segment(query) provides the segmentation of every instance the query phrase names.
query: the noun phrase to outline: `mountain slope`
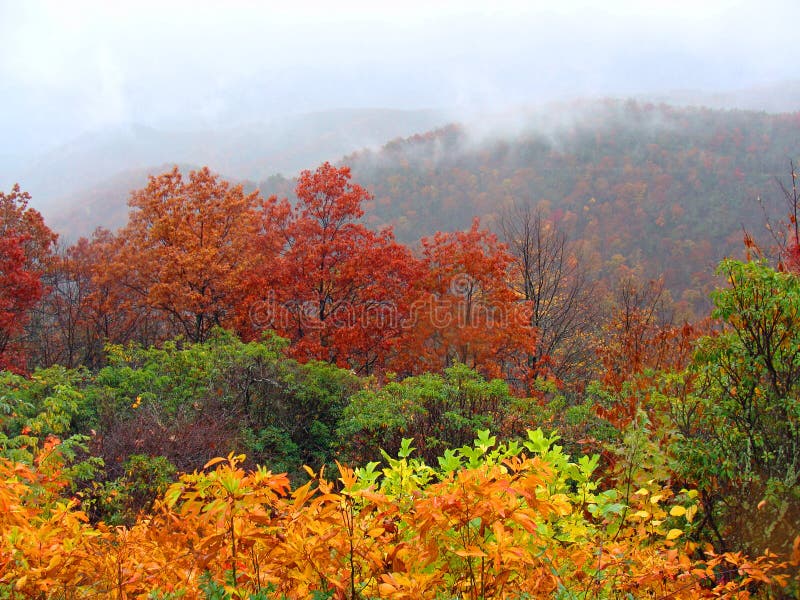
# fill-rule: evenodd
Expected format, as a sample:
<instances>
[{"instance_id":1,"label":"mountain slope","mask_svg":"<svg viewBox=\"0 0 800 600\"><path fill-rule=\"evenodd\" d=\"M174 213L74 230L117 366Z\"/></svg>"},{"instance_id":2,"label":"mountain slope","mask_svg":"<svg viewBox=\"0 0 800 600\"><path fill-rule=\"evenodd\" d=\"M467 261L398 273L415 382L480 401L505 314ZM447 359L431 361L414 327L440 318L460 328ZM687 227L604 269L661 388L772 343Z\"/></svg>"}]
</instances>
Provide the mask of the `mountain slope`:
<instances>
[{"instance_id":1,"label":"mountain slope","mask_svg":"<svg viewBox=\"0 0 800 600\"><path fill-rule=\"evenodd\" d=\"M389 143L382 150L356 153L344 159L353 168L354 179L372 191L375 197L368 205L366 219L374 227L392 225L399 239L409 242L436 231L467 227L475 214L497 229L502 213L517 202L538 205L585 248L583 254L594 272L608 276L625 266L651 278L663 274L673 295L700 309L712 284L714 267L723 256L742 253L742 225L769 244L759 196L774 219L786 212L776 180L788 178L790 160L800 158L800 113L771 115L765 113L672 107L624 101L609 101L554 107L542 113L508 115L473 126L453 126ZM274 178L261 184L262 193L285 192L292 183Z\"/></svg>"}]
</instances>

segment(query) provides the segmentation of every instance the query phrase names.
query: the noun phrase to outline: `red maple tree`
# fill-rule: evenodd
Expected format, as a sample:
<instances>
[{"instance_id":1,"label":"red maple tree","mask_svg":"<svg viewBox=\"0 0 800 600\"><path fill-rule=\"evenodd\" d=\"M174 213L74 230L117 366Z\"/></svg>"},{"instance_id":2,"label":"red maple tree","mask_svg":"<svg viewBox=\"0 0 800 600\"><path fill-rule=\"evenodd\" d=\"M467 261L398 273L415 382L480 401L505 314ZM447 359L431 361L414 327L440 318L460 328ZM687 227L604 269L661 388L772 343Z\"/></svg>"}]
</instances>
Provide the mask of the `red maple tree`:
<instances>
[{"instance_id":1,"label":"red maple tree","mask_svg":"<svg viewBox=\"0 0 800 600\"><path fill-rule=\"evenodd\" d=\"M396 242L391 230L372 231L358 221L363 216L362 203L371 198L364 188L351 182L350 169L325 163L315 171L302 171L296 187L297 205L292 208L287 201L268 200L258 249L265 258L255 268L247 283L246 310L240 310L239 330L246 338L271 328L292 341L291 353L302 360L320 359L364 373L381 368L398 343L402 326L409 313L411 283L418 274L418 262L406 247Z\"/></svg>"},{"instance_id":2,"label":"red maple tree","mask_svg":"<svg viewBox=\"0 0 800 600\"><path fill-rule=\"evenodd\" d=\"M412 373L441 370L456 362L464 363L490 377L504 377L522 382L531 375L527 359L535 350L537 335L531 324L529 306L508 284L512 258L494 234L481 228L477 218L468 231L440 233L422 240L423 254L423 275L416 285L418 293L414 305L414 317L408 326L393 366L401 372Z\"/></svg>"},{"instance_id":3,"label":"red maple tree","mask_svg":"<svg viewBox=\"0 0 800 600\"><path fill-rule=\"evenodd\" d=\"M28 206L30 195L20 190L19 184L14 186L9 194L0 191L0 368L24 372L26 355L20 339L30 318L30 311L40 300L44 291L41 276L50 263L52 249L57 237L45 224L41 214Z\"/></svg>"}]
</instances>

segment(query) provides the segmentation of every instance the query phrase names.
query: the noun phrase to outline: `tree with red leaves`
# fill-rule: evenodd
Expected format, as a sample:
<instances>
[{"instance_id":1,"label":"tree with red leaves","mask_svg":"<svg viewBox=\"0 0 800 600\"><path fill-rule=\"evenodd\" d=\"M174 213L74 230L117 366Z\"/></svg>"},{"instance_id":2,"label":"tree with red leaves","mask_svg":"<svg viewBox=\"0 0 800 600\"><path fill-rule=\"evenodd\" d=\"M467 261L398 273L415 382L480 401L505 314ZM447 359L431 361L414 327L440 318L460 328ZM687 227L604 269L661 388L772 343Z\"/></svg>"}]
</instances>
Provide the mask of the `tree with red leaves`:
<instances>
[{"instance_id":1,"label":"tree with red leaves","mask_svg":"<svg viewBox=\"0 0 800 600\"><path fill-rule=\"evenodd\" d=\"M40 272L29 270L27 264L27 258L24 250L27 237L13 235L0 236L0 370L10 370L20 372L25 371L25 355L21 346L16 343L16 338L22 333L29 318L28 312L41 298L43 289Z\"/></svg>"},{"instance_id":2,"label":"tree with red leaves","mask_svg":"<svg viewBox=\"0 0 800 600\"><path fill-rule=\"evenodd\" d=\"M411 283L416 276L418 264L407 248L395 242L392 231L373 232L357 221L363 216L362 203L371 197L364 188L351 182L350 169L325 163L315 171L302 171L296 187L298 202L295 207L270 199L271 212L266 213L260 246L264 254L275 253L271 260L264 260L255 270L248 283L248 322L240 323L240 330L247 337L269 327L292 341L291 353L302 360L320 359L362 372L369 372L382 366L398 343L402 324L408 315Z\"/></svg>"},{"instance_id":3,"label":"tree with red leaves","mask_svg":"<svg viewBox=\"0 0 800 600\"><path fill-rule=\"evenodd\" d=\"M204 341L213 327L232 325L242 279L258 258L249 250L257 229L259 198L257 193L245 194L241 185L233 186L205 168L191 172L186 180L176 167L170 172L151 178L146 188L133 192L129 203L132 209L128 225L106 247L114 256L108 265L103 260L94 274L95 284L114 286L121 309L158 317L163 323L164 337L181 334L191 341Z\"/></svg>"},{"instance_id":4,"label":"tree with red leaves","mask_svg":"<svg viewBox=\"0 0 800 600\"><path fill-rule=\"evenodd\" d=\"M40 213L27 205L31 195L21 191L19 185L15 185L9 194L0 192L0 369L8 369L21 372L25 370L26 353L19 339L30 319L30 311L41 299L44 290L42 275L51 258L51 249L57 237L45 224Z\"/></svg>"},{"instance_id":5,"label":"tree with red leaves","mask_svg":"<svg viewBox=\"0 0 800 600\"><path fill-rule=\"evenodd\" d=\"M535 351L537 332L531 325L529 304L508 286L509 273L514 261L505 248L491 232L481 229L477 218L469 230L449 233L438 233L431 238L423 239L423 275L417 286L418 294L414 307L414 318L409 324L398 356L393 366L402 372L414 374L425 371L439 371L455 363L463 363L491 377L502 377L523 382L532 374L526 359Z\"/></svg>"},{"instance_id":6,"label":"tree with red leaves","mask_svg":"<svg viewBox=\"0 0 800 600\"><path fill-rule=\"evenodd\" d=\"M45 225L42 215L36 210L28 206L31 199L30 194L21 190L19 185L15 184L9 194L0 191L0 235L5 236L17 235L23 237L21 241L28 268L36 270L44 270L48 265L52 257L52 251L58 236Z\"/></svg>"}]
</instances>

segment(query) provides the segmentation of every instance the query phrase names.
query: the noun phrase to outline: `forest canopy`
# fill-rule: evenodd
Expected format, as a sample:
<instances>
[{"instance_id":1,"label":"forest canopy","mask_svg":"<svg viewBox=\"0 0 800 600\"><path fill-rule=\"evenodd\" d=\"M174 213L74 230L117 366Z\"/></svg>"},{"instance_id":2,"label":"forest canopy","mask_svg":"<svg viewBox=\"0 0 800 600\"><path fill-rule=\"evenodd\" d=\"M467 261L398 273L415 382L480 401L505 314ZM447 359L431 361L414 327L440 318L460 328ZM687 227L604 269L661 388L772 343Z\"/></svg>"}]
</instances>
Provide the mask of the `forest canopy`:
<instances>
[{"instance_id":1,"label":"forest canopy","mask_svg":"<svg viewBox=\"0 0 800 600\"><path fill-rule=\"evenodd\" d=\"M326 163L298 175L292 200L245 189L204 168L186 173L175 167L130 194L128 223L116 232L101 229L64 248L18 186L0 196L0 509L0 597L315 598L736 597L796 597L800 584L800 287L798 283L795 173L782 190L791 207L786 225L773 221L774 249L744 232L743 260L724 258L715 272L692 274L693 281L714 282L708 304L673 297L666 274L650 277L654 257L626 250L639 225L688 237L679 206L657 208L660 176L626 163L635 180L613 182L588 169L585 178L611 195L590 195L580 213L532 200L507 185L508 202L496 204L495 232L477 217L455 230L429 232L411 245L372 220L383 193L357 183L350 168ZM633 215L622 225L592 215L610 213L612 205ZM397 152L428 139L398 142ZM614 166L615 155L590 159ZM544 148L554 162L566 159ZM616 147L616 137L597 143Z\"/></svg>"}]
</instances>

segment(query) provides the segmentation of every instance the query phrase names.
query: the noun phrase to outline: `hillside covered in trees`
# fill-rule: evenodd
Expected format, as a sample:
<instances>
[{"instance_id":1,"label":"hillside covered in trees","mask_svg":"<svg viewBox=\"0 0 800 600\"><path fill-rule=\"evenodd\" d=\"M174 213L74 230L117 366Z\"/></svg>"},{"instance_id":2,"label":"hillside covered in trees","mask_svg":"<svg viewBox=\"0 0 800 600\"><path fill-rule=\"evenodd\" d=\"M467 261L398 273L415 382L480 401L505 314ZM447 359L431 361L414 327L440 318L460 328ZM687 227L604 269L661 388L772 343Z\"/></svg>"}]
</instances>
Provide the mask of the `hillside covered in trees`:
<instances>
[{"instance_id":1,"label":"hillside covered in trees","mask_svg":"<svg viewBox=\"0 0 800 600\"><path fill-rule=\"evenodd\" d=\"M63 247L19 186L0 197L0 598L510 598L790 598L800 594L800 286L796 174L788 169L798 115L773 116L610 103L589 119L504 141L451 127L349 158L350 167L325 163L293 180L271 179L257 189L227 181L209 169L166 171L130 194L127 224ZM773 238L759 240L766 218L752 196L772 191L785 225L773 220Z\"/></svg>"},{"instance_id":2,"label":"hillside covered in trees","mask_svg":"<svg viewBox=\"0 0 800 600\"><path fill-rule=\"evenodd\" d=\"M518 204L537 207L582 248L583 261L607 278L622 263L654 279L662 276L675 301L683 300L689 313L701 314L709 309L705 300L715 284L710 274L724 256L741 255L742 227L769 246L771 236L765 229L765 208L770 219L784 217L785 208L777 181L787 178L790 160L795 158L800 125L797 115L677 107L611 100L554 106L546 110L496 116L483 122L452 126L389 143L382 150L357 153L344 159L358 181L372 192L375 198L365 205L366 221L373 227L392 225L399 240L411 243L438 230L468 227L475 216L499 234L503 217ZM264 194L290 195L294 183L274 177L259 186Z\"/></svg>"}]
</instances>

